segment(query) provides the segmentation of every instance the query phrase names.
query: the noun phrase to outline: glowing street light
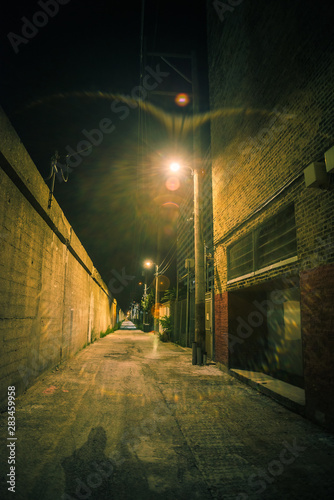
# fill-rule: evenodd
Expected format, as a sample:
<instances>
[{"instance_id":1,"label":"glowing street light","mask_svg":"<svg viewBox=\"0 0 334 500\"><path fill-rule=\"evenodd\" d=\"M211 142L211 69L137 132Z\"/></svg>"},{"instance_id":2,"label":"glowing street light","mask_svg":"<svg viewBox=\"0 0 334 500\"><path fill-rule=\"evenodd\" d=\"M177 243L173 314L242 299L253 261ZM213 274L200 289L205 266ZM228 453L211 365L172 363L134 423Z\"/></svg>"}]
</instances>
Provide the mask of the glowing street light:
<instances>
[{"instance_id":1,"label":"glowing street light","mask_svg":"<svg viewBox=\"0 0 334 500\"><path fill-rule=\"evenodd\" d=\"M159 314L158 297L158 293L159 289L158 288L159 272L159 268L158 264L155 264L155 304L154 325L154 331L160 332L159 331ZM147 268L151 268L154 264L152 261L148 260L144 262L144 266ZM145 284L145 296L146 298L146 294L147 286L145 282Z\"/></svg>"},{"instance_id":2,"label":"glowing street light","mask_svg":"<svg viewBox=\"0 0 334 500\"><path fill-rule=\"evenodd\" d=\"M172 172L176 172L180 170L180 168L181 168L179 163L177 162L172 162L170 165L170 169Z\"/></svg>"}]
</instances>

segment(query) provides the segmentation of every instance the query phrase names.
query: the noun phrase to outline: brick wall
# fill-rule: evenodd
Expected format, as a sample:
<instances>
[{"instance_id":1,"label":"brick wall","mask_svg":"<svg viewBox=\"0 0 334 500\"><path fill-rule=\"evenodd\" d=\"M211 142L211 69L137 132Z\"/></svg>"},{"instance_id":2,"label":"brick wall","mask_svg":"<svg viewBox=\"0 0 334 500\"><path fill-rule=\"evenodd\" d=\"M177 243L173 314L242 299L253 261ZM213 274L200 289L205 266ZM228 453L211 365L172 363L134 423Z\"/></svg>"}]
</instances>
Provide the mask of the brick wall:
<instances>
[{"instance_id":1,"label":"brick wall","mask_svg":"<svg viewBox=\"0 0 334 500\"><path fill-rule=\"evenodd\" d=\"M323 305L321 314L314 301L311 306L313 320L318 322L317 336L323 351L328 350L327 357L333 358L334 352L327 328L334 325L334 311L327 298L331 296L332 276L334 260L334 201L333 178L329 176L330 190L306 188L302 171L313 161L324 161L324 154L334 143L334 95L333 88L334 64L334 44L331 33L334 17L325 4L315 4L310 0L302 1L244 0L220 17L212 1L207 1L210 106L219 116L211 121L214 237L215 249L215 294L219 296L273 280L300 279L301 290L305 380L309 414L313 419L318 407L320 418L327 424L332 418L325 401L327 388L332 399L334 395L328 363L321 367L320 355L314 358L310 338L314 334L307 327L305 288L315 286L315 293ZM297 261L233 283L227 283L227 247L274 215L289 203L294 203L297 235ZM225 345L225 353L220 352L221 360L227 356L226 339L227 309L221 300L216 300L216 345ZM320 289L313 277L317 274L326 276ZM310 390L310 381L317 371L316 389ZM325 307L327 320L323 322Z\"/></svg>"},{"instance_id":2,"label":"brick wall","mask_svg":"<svg viewBox=\"0 0 334 500\"><path fill-rule=\"evenodd\" d=\"M227 315L228 307L228 297L227 292L215 295L215 333L216 331L215 340L215 360L228 366L228 313Z\"/></svg>"},{"instance_id":3,"label":"brick wall","mask_svg":"<svg viewBox=\"0 0 334 500\"><path fill-rule=\"evenodd\" d=\"M4 114L0 109L0 248L0 333L1 351L0 374L0 401L5 398L7 386L15 385L18 393L28 387L45 370L55 366L63 360L70 357L109 326L116 319L111 317L110 298L106 287L57 203L54 199L51 209L47 209L49 190Z\"/></svg>"},{"instance_id":4,"label":"brick wall","mask_svg":"<svg viewBox=\"0 0 334 500\"><path fill-rule=\"evenodd\" d=\"M333 313L334 295L334 265L326 265L314 269L301 272L301 317L303 333L304 355L304 364L307 412L314 418L324 424L329 423L334 424L334 408L333 404L334 384L333 364L334 342L334 317Z\"/></svg>"}]
</instances>

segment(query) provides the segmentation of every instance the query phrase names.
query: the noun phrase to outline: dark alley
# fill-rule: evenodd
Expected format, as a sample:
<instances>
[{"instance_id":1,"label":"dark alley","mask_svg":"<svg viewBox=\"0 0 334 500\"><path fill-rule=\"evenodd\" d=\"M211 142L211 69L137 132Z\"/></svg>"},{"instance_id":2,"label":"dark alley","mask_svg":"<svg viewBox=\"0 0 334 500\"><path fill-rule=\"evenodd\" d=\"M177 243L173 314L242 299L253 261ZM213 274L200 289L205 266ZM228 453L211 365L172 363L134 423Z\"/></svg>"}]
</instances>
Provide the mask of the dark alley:
<instances>
[{"instance_id":1,"label":"dark alley","mask_svg":"<svg viewBox=\"0 0 334 500\"><path fill-rule=\"evenodd\" d=\"M19 0L4 2L0 28L0 500L326 500L334 498L334 78L334 2L327 0L126 0Z\"/></svg>"}]
</instances>

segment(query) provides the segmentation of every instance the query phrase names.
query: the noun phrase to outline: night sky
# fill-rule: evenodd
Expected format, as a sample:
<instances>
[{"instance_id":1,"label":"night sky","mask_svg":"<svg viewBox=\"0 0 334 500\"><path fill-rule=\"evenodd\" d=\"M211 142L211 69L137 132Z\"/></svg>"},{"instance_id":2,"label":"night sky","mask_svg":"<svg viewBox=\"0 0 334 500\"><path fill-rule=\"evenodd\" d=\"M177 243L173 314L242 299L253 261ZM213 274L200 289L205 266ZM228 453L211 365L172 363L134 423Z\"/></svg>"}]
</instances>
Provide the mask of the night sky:
<instances>
[{"instance_id":1,"label":"night sky","mask_svg":"<svg viewBox=\"0 0 334 500\"><path fill-rule=\"evenodd\" d=\"M172 256L175 249L177 211L170 205L161 206L167 202L182 202L182 190L166 193L164 166L168 155L182 153L186 159L191 153L191 141L189 137L179 141L153 116L123 102L116 103L112 95L119 94L139 97L142 2L75 0L41 0L8 2L1 15L1 75L0 102L44 179L49 176L51 156L58 150L62 166L66 155L79 150L83 154L68 158L71 167L68 182L56 181L55 197L106 283L113 278L113 270L134 277L116 298L124 309L131 300L140 298L142 290L139 286L143 259L148 257L161 262L168 252ZM145 0L143 45L149 51L189 54L192 49L198 52L201 85L203 89L200 108L207 109L206 90L206 34L205 2ZM191 93L191 86L159 58L150 56L144 64L155 71L158 63L161 72L169 76L156 76L149 70L148 84L158 83L156 90ZM170 113L192 113L191 104L179 109L172 97L149 95L150 102ZM191 78L189 61L170 59L187 77ZM88 151L83 150L87 140L96 141ZM173 264L166 273L174 284ZM88 135L92 129L100 130L103 123L103 134ZM148 74L144 67L143 76Z\"/></svg>"}]
</instances>

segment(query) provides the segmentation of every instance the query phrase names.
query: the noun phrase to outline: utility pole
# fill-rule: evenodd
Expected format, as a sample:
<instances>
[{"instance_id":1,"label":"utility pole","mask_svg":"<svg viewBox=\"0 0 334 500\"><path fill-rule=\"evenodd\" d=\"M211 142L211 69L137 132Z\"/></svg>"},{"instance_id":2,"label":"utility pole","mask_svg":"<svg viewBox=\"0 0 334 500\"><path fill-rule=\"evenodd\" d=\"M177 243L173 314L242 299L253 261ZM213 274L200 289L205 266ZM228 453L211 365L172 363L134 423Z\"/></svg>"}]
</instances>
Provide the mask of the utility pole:
<instances>
[{"instance_id":1,"label":"utility pole","mask_svg":"<svg viewBox=\"0 0 334 500\"><path fill-rule=\"evenodd\" d=\"M189 347L190 341L190 271L194 266L194 259L189 259L188 257L185 262L185 266L187 270L187 288L186 309L186 346Z\"/></svg>"},{"instance_id":2,"label":"utility pole","mask_svg":"<svg viewBox=\"0 0 334 500\"><path fill-rule=\"evenodd\" d=\"M186 306L186 347L188 347L189 343L189 311L190 307L189 300L190 295L189 291L190 285L190 275L189 277L190 271L190 267L188 263L187 276L187 287Z\"/></svg>"},{"instance_id":3,"label":"utility pole","mask_svg":"<svg viewBox=\"0 0 334 500\"><path fill-rule=\"evenodd\" d=\"M204 262L204 248L202 218L202 208L203 204L202 197L202 173L201 160L200 137L199 129L195 124L195 119L193 119L193 167L194 193L194 233L195 255L195 340L197 344L197 364L202 364L203 355L206 351L205 340L206 331L205 330L205 285ZM193 118L199 111L199 94L198 75L196 54L193 50L191 54L192 66L193 109Z\"/></svg>"},{"instance_id":4,"label":"utility pole","mask_svg":"<svg viewBox=\"0 0 334 500\"><path fill-rule=\"evenodd\" d=\"M156 273L155 288L155 305L154 312L155 310L154 319L154 331L158 333L159 331L159 321L160 309L158 301L159 301L159 292L158 283L159 279L158 272L159 267L157 263L155 266Z\"/></svg>"},{"instance_id":5,"label":"utility pole","mask_svg":"<svg viewBox=\"0 0 334 500\"><path fill-rule=\"evenodd\" d=\"M143 303L146 303L147 293L147 277L145 272L145 280L144 289L144 293L143 297L145 302ZM146 319L147 313L146 306L145 304L145 308L143 314L143 326L145 332Z\"/></svg>"}]
</instances>

